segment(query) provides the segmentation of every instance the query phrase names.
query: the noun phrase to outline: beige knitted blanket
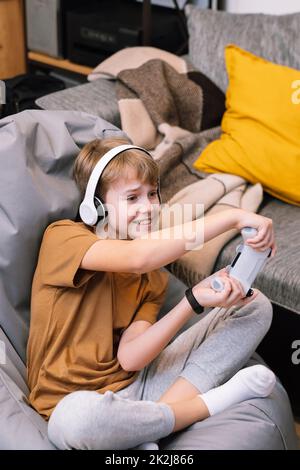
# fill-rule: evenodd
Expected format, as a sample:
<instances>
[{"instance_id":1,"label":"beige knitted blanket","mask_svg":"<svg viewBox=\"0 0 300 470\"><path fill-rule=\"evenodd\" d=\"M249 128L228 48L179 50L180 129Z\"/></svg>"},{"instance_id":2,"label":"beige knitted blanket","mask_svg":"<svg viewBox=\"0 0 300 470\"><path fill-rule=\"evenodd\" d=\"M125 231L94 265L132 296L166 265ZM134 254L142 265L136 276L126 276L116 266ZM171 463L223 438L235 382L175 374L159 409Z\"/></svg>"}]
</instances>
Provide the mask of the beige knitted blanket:
<instances>
[{"instance_id":1,"label":"beige knitted blanket","mask_svg":"<svg viewBox=\"0 0 300 470\"><path fill-rule=\"evenodd\" d=\"M122 128L136 145L152 150L156 149L156 158L159 158L157 146L166 136L164 129L172 129L173 137L185 135L186 131L194 133L200 131L201 125L203 103L202 88L188 78L185 73L179 73L168 63L159 59L151 59L135 69L123 70L117 75L117 84L116 88Z\"/></svg>"}]
</instances>

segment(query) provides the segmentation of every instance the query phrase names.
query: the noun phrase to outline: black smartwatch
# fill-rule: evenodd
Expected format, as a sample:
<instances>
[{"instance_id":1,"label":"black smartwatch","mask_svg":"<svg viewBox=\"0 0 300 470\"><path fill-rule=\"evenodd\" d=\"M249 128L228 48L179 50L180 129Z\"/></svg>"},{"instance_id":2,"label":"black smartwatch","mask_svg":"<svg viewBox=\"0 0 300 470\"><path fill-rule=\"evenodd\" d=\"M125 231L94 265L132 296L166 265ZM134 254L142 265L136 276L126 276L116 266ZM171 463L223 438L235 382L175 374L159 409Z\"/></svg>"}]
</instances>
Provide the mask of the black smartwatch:
<instances>
[{"instance_id":1,"label":"black smartwatch","mask_svg":"<svg viewBox=\"0 0 300 470\"><path fill-rule=\"evenodd\" d=\"M188 288L185 292L185 295L189 303L196 314L200 314L204 311L204 307L200 305L198 301L196 299L192 291L192 288Z\"/></svg>"}]
</instances>

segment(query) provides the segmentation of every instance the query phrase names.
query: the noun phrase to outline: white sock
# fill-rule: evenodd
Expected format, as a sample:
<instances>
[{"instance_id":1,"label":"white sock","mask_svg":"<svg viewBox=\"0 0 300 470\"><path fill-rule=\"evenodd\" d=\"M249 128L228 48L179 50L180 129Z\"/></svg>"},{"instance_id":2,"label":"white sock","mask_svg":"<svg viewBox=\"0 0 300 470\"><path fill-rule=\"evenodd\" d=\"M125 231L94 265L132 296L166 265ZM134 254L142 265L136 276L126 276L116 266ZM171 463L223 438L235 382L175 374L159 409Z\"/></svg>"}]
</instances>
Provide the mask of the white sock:
<instances>
[{"instance_id":1,"label":"white sock","mask_svg":"<svg viewBox=\"0 0 300 470\"><path fill-rule=\"evenodd\" d=\"M207 407L211 416L223 411L233 405L252 398L261 397L267 397L272 391L276 382L276 378L273 372L265 366L259 364L245 368L237 372L228 382L205 393L198 396L203 400Z\"/></svg>"}]
</instances>

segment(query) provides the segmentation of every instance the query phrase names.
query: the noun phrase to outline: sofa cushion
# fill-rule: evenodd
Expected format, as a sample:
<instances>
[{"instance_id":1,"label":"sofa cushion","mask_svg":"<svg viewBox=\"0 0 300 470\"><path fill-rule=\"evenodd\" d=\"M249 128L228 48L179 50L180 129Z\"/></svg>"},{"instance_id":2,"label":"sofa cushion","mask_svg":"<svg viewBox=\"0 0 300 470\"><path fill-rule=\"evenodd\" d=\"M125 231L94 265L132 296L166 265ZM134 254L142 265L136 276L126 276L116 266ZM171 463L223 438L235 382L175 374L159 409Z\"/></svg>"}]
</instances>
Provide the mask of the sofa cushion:
<instances>
[{"instance_id":1,"label":"sofa cushion","mask_svg":"<svg viewBox=\"0 0 300 470\"><path fill-rule=\"evenodd\" d=\"M70 110L87 112L96 116L99 116L109 122L120 128L121 127L119 111L115 88L115 82L105 79L100 78L90 83L86 83L75 87L68 88L59 92L55 92L36 99L36 104L41 108L47 110Z\"/></svg>"},{"instance_id":2,"label":"sofa cushion","mask_svg":"<svg viewBox=\"0 0 300 470\"><path fill-rule=\"evenodd\" d=\"M205 74L225 92L228 84L224 59L224 47L232 43L273 62L300 69L300 56L299 52L300 44L299 32L300 28L300 13L285 15L241 14L234 14L226 12L207 10L188 4L185 9L188 21L189 43L189 57L195 67Z\"/></svg>"},{"instance_id":3,"label":"sofa cushion","mask_svg":"<svg viewBox=\"0 0 300 470\"><path fill-rule=\"evenodd\" d=\"M3 329L24 362L29 326L31 285L43 233L46 227L55 220L76 217L80 197L79 192L71 176L74 159L83 145L96 137L125 136L120 130L100 118L85 113L70 111L47 111L33 110L6 117L0 121L0 208L0 325Z\"/></svg>"},{"instance_id":4,"label":"sofa cushion","mask_svg":"<svg viewBox=\"0 0 300 470\"><path fill-rule=\"evenodd\" d=\"M197 170L215 173L228 173L240 176L252 183L260 182L266 191L276 197L292 204L300 205L300 149L299 145L300 125L300 107L292 102L292 85L300 76L300 71L292 68L275 64L250 53L234 45L230 45L225 48L226 63L229 79L229 84L226 94L226 111L223 117L221 127L223 132L220 139L213 142L203 151L194 165Z\"/></svg>"}]
</instances>

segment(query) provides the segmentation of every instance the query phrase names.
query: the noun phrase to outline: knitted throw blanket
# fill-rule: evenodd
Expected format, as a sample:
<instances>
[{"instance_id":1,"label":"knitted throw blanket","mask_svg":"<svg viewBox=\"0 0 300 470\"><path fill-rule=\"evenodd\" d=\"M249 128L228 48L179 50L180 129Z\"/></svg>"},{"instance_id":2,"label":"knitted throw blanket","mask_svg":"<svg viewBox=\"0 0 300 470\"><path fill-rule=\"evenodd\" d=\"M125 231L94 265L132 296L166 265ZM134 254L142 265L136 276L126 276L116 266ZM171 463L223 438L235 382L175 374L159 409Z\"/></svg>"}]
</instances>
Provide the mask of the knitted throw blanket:
<instances>
[{"instance_id":1,"label":"knitted throw blanket","mask_svg":"<svg viewBox=\"0 0 300 470\"><path fill-rule=\"evenodd\" d=\"M199 132L201 128L203 101L202 89L184 73L179 73L168 63L159 59L153 59L147 61L139 67L122 71L118 74L116 90L118 99L122 128L135 144L153 151L163 139L165 127L172 128L173 137L183 135L185 130L191 132Z\"/></svg>"}]
</instances>

